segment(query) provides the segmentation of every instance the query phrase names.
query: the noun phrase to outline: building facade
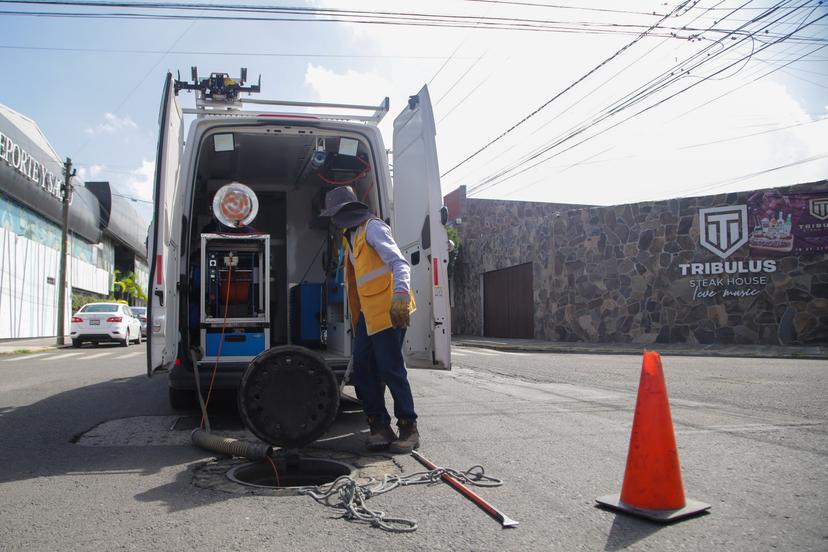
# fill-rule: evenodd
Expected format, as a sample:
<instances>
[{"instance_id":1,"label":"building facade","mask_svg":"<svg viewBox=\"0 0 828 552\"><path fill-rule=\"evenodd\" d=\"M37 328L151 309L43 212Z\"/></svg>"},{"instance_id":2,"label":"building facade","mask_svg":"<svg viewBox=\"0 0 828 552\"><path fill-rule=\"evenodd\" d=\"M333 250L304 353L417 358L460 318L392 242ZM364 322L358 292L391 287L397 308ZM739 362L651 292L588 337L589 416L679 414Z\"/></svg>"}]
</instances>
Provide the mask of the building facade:
<instances>
[{"instance_id":1,"label":"building facade","mask_svg":"<svg viewBox=\"0 0 828 552\"><path fill-rule=\"evenodd\" d=\"M57 333L58 278L62 231L63 163L34 121L0 104L0 339L51 336ZM66 313L72 314L72 296L81 294L101 298L109 296L112 290L115 270L126 268L138 275L143 273L143 287L146 291L147 264L144 238L136 235L146 235L146 224L130 205L117 202L108 209L117 222L110 225L111 216L102 216L101 185L95 192L73 178L74 191L69 211L69 243L67 265ZM68 315L64 330L68 331Z\"/></svg>"},{"instance_id":2,"label":"building facade","mask_svg":"<svg viewBox=\"0 0 828 552\"><path fill-rule=\"evenodd\" d=\"M519 337L571 342L807 345L828 343L828 180L773 189L604 207L590 207L467 198L463 187L444 198L461 239L461 252L452 279L453 327L456 334L501 337Z\"/></svg>"}]
</instances>

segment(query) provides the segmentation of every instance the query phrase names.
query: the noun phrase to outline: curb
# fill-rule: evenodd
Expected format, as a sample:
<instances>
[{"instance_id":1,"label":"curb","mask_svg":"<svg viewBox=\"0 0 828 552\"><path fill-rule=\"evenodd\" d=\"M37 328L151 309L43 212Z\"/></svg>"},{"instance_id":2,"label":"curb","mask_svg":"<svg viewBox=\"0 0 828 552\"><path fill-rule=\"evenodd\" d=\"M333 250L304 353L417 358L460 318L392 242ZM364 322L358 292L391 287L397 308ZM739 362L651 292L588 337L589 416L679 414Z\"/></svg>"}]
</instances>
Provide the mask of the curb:
<instances>
[{"instance_id":1,"label":"curb","mask_svg":"<svg viewBox=\"0 0 828 552\"><path fill-rule=\"evenodd\" d=\"M824 353L794 350L790 351L781 350L777 351L769 351L698 349L660 349L656 346L643 346L639 349L595 346L587 347L574 347L563 345L549 345L541 346L510 344L501 345L486 343L481 343L458 340L452 341L452 345L509 352L526 352L572 354L623 355L641 355L644 351L657 350L661 356L727 357L748 358L779 358L813 360L828 360L828 354Z\"/></svg>"}]
</instances>

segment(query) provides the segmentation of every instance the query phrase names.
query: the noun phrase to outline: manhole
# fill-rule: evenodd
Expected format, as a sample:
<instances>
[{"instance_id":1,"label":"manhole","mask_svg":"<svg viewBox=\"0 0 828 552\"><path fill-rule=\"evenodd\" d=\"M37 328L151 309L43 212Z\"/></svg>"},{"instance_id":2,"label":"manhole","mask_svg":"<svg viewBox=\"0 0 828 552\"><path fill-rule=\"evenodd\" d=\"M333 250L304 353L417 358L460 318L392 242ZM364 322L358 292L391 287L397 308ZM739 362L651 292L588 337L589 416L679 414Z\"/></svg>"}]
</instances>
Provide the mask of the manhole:
<instances>
[{"instance_id":1,"label":"manhole","mask_svg":"<svg viewBox=\"0 0 828 552\"><path fill-rule=\"evenodd\" d=\"M286 488L322 485L333 481L342 476L354 474L355 469L347 464L338 461L316 458L301 457L292 459L280 458L274 459L274 464L279 477L277 482L274 467L269 461L250 463L238 465L230 469L226 474L228 479L239 484L259 488Z\"/></svg>"}]
</instances>

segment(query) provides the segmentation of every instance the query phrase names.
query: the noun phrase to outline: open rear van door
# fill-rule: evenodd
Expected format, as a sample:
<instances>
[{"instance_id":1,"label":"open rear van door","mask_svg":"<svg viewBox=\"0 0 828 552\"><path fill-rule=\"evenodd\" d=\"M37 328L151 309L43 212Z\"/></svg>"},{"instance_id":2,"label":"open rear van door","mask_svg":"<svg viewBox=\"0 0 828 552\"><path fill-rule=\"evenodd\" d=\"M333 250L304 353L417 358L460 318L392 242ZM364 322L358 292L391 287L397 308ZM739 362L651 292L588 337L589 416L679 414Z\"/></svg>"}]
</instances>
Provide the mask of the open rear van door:
<instances>
[{"instance_id":1,"label":"open rear van door","mask_svg":"<svg viewBox=\"0 0 828 552\"><path fill-rule=\"evenodd\" d=\"M425 85L417 95L410 98L407 106L394 121L393 156L394 235L401 250L411 264L411 285L415 295L417 310L412 316L403 350L409 367L450 369L450 347L451 333L447 271L448 261L448 239L441 218L442 197L436 148L434 119L428 90Z\"/></svg>"},{"instance_id":2,"label":"open rear van door","mask_svg":"<svg viewBox=\"0 0 828 552\"><path fill-rule=\"evenodd\" d=\"M175 231L176 209L179 203L178 196L180 162L183 150L183 114L174 89L172 74L167 73L160 113L159 141L156 159L154 193L154 213L148 236L148 255L150 263L149 282L150 294L147 313L148 334L147 345L147 374L151 377L154 371L168 367L174 362L178 344L178 292L176 287L179 277L178 261L180 253L177 241L180 233Z\"/></svg>"}]
</instances>

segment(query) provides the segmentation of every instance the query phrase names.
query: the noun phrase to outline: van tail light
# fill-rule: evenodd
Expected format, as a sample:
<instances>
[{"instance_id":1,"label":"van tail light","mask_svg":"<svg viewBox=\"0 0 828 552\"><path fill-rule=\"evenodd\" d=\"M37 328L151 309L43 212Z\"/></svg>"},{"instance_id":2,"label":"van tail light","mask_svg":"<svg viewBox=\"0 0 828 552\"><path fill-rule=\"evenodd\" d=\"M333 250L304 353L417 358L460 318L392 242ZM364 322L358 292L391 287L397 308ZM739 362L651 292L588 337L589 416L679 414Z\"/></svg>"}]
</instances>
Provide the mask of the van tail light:
<instances>
[{"instance_id":1,"label":"van tail light","mask_svg":"<svg viewBox=\"0 0 828 552\"><path fill-rule=\"evenodd\" d=\"M82 323L83 321L83 319L82 318L77 316L73 316L71 320L72 323Z\"/></svg>"},{"instance_id":2,"label":"van tail light","mask_svg":"<svg viewBox=\"0 0 828 552\"><path fill-rule=\"evenodd\" d=\"M123 318L124 317L118 316L112 316L107 318L106 322L111 323L118 323L122 322Z\"/></svg>"}]
</instances>

